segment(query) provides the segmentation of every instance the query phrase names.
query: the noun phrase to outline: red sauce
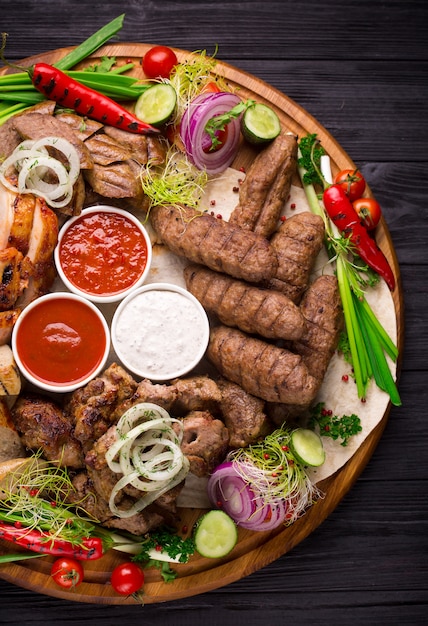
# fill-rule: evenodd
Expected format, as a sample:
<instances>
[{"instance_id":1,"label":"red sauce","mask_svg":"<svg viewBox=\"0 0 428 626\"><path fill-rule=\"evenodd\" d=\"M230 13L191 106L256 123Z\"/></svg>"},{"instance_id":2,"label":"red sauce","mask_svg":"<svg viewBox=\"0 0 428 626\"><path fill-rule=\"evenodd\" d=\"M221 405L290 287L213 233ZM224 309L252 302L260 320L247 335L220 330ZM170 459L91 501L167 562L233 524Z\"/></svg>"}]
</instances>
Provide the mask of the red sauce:
<instances>
[{"instance_id":1,"label":"red sauce","mask_svg":"<svg viewBox=\"0 0 428 626\"><path fill-rule=\"evenodd\" d=\"M66 385L79 382L95 371L102 361L106 347L105 332L102 324L95 312L84 303L68 298L47 299L39 301L37 306L27 312L26 316L22 318L16 337L16 348L21 361L34 378L42 382Z\"/></svg>"},{"instance_id":2,"label":"red sauce","mask_svg":"<svg viewBox=\"0 0 428 626\"><path fill-rule=\"evenodd\" d=\"M147 264L147 245L144 236L135 224L124 216L102 211L82 216L72 224L64 234L60 246L60 260L63 271L70 282L80 290L92 295L101 296L113 295L122 292L136 283L142 274Z\"/></svg>"}]
</instances>

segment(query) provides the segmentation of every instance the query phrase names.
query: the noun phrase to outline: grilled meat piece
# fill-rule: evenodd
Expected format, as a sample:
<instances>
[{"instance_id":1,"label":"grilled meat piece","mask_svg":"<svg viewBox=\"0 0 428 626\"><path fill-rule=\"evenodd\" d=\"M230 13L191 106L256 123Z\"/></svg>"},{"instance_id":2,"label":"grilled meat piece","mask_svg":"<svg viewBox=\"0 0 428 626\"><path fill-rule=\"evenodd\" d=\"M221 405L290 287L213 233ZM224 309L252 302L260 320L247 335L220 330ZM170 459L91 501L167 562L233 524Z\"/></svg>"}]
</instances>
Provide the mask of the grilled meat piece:
<instances>
[{"instance_id":1,"label":"grilled meat piece","mask_svg":"<svg viewBox=\"0 0 428 626\"><path fill-rule=\"evenodd\" d=\"M297 137L288 133L282 133L272 142L258 154L251 165L239 190L239 203L232 212L229 222L242 228L253 231L266 237L270 237L276 230L282 210L289 195L292 179L297 170Z\"/></svg>"},{"instance_id":2,"label":"grilled meat piece","mask_svg":"<svg viewBox=\"0 0 428 626\"><path fill-rule=\"evenodd\" d=\"M21 440L24 446L34 451L41 449L44 457L48 460L58 462L63 466L75 469L83 467L83 452L80 444L73 435L71 422L65 416L61 408L49 399L29 394L19 396L10 413L14 424L21 436Z\"/></svg>"},{"instance_id":3,"label":"grilled meat piece","mask_svg":"<svg viewBox=\"0 0 428 626\"><path fill-rule=\"evenodd\" d=\"M183 452L188 459L190 464L190 472L199 477L208 476L215 467L224 460L227 450L229 442L229 434L227 429L221 420L216 419L207 411L192 411L182 420L184 428L184 434L181 448Z\"/></svg>"},{"instance_id":4,"label":"grilled meat piece","mask_svg":"<svg viewBox=\"0 0 428 626\"><path fill-rule=\"evenodd\" d=\"M80 165L82 169L90 169L93 165L93 160L88 148L85 145L70 128L68 124L58 119L51 115L37 112L32 112L11 118L13 121L13 127L19 134L23 140L27 139L36 140L46 137L62 137L69 141L76 149L80 159ZM60 153L54 152L54 148L49 148L55 157L61 159Z\"/></svg>"},{"instance_id":5,"label":"grilled meat piece","mask_svg":"<svg viewBox=\"0 0 428 626\"><path fill-rule=\"evenodd\" d=\"M56 119L69 126L78 139L83 142L97 132L103 129L103 125L99 122L79 115L74 113L66 112L62 112L55 115Z\"/></svg>"},{"instance_id":6,"label":"grilled meat piece","mask_svg":"<svg viewBox=\"0 0 428 626\"><path fill-rule=\"evenodd\" d=\"M33 219L28 250L22 262L21 269L21 277L28 281L28 286L25 293L24 301L19 303L23 305L48 292L51 287L56 276L56 272L53 255L54 250L57 243L58 233L58 219L56 213L46 205L42 199L36 198L34 209Z\"/></svg>"},{"instance_id":7,"label":"grilled meat piece","mask_svg":"<svg viewBox=\"0 0 428 626\"><path fill-rule=\"evenodd\" d=\"M18 458L25 457L25 451L18 433L12 420L10 408L5 400L0 398L0 462Z\"/></svg>"},{"instance_id":8,"label":"grilled meat piece","mask_svg":"<svg viewBox=\"0 0 428 626\"><path fill-rule=\"evenodd\" d=\"M232 225L207 213L203 214L187 207L179 208L171 206L154 206L149 213L152 226L160 239L172 252L193 262L205 265L211 269L225 273L240 279L256 283L271 279L275 275L277 268L277 260L276 255L266 238Z\"/></svg>"},{"instance_id":9,"label":"grilled meat piece","mask_svg":"<svg viewBox=\"0 0 428 626\"><path fill-rule=\"evenodd\" d=\"M20 314L21 310L16 308L17 309L13 309L5 311L0 311L0 346L4 345L9 343L12 335L13 328Z\"/></svg>"},{"instance_id":10,"label":"grilled meat piece","mask_svg":"<svg viewBox=\"0 0 428 626\"><path fill-rule=\"evenodd\" d=\"M208 411L214 414L218 413L221 399L221 394L216 382L207 376L203 375L180 379L172 380L172 387L175 392L175 399L172 405L171 409L174 415L183 416L192 411Z\"/></svg>"},{"instance_id":11,"label":"grilled meat piece","mask_svg":"<svg viewBox=\"0 0 428 626\"><path fill-rule=\"evenodd\" d=\"M221 322L228 326L237 327L245 332L273 339L298 339L303 333L305 326L304 318L297 305L282 293L272 290L262 289L222 274L197 265L191 265L185 268L184 273L187 288L201 303L208 312L216 315Z\"/></svg>"},{"instance_id":12,"label":"grilled meat piece","mask_svg":"<svg viewBox=\"0 0 428 626\"><path fill-rule=\"evenodd\" d=\"M303 405L313 400L319 388L319 381L311 376L301 356L257 338L252 337L238 330L223 326L219 326L211 330L210 340L207 352L207 356L223 377L238 384L248 393L269 402L292 403Z\"/></svg>"},{"instance_id":13,"label":"grilled meat piece","mask_svg":"<svg viewBox=\"0 0 428 626\"><path fill-rule=\"evenodd\" d=\"M112 417L118 405L133 394L138 385L129 374L118 364L114 363L105 370L102 375L92 380L85 386L73 392L65 405L66 414L74 425L74 434L86 450L91 447L93 442L106 432L112 423Z\"/></svg>"},{"instance_id":14,"label":"grilled meat piece","mask_svg":"<svg viewBox=\"0 0 428 626\"><path fill-rule=\"evenodd\" d=\"M95 164L105 166L119 162L126 161L131 158L131 151L126 147L108 135L103 133L99 133L92 136L92 137L85 141L85 146L89 149Z\"/></svg>"},{"instance_id":15,"label":"grilled meat piece","mask_svg":"<svg viewBox=\"0 0 428 626\"><path fill-rule=\"evenodd\" d=\"M271 239L271 244L277 255L278 261L278 268L275 276L269 286L288 295L293 302L299 302L302 295L308 284L310 275L314 266L317 256L321 249L323 244L325 233L324 223L321 217L308 212L302 212L294 215L283 222Z\"/></svg>"},{"instance_id":16,"label":"grilled meat piece","mask_svg":"<svg viewBox=\"0 0 428 626\"><path fill-rule=\"evenodd\" d=\"M0 311L6 311L14 306L23 290L21 271L23 256L15 247L10 247L0 251Z\"/></svg>"},{"instance_id":17,"label":"grilled meat piece","mask_svg":"<svg viewBox=\"0 0 428 626\"><path fill-rule=\"evenodd\" d=\"M176 391L174 387L163 384L154 384L148 379L143 379L138 384L133 394L118 405L111 416L111 422L117 422L124 413L130 408L140 403L146 402L155 404L170 412L176 397Z\"/></svg>"},{"instance_id":18,"label":"grilled meat piece","mask_svg":"<svg viewBox=\"0 0 428 626\"><path fill-rule=\"evenodd\" d=\"M8 240L8 246L17 248L25 256L28 252L33 224L36 199L32 194L21 194L9 192L11 201L13 208L13 221L10 228Z\"/></svg>"},{"instance_id":19,"label":"grilled meat piece","mask_svg":"<svg viewBox=\"0 0 428 626\"><path fill-rule=\"evenodd\" d=\"M221 377L217 383L221 392L222 399L220 407L222 418L229 432L229 447L234 448L245 447L255 443L261 438L263 438L273 430L272 425L266 415L264 401L249 394L243 390L240 386Z\"/></svg>"},{"instance_id":20,"label":"grilled meat piece","mask_svg":"<svg viewBox=\"0 0 428 626\"><path fill-rule=\"evenodd\" d=\"M292 350L301 355L310 373L322 382L329 363L338 344L340 333L343 327L343 311L336 276L324 275L316 279L310 286L305 293L300 304L300 308L306 321L306 329L301 338L292 344Z\"/></svg>"}]
</instances>

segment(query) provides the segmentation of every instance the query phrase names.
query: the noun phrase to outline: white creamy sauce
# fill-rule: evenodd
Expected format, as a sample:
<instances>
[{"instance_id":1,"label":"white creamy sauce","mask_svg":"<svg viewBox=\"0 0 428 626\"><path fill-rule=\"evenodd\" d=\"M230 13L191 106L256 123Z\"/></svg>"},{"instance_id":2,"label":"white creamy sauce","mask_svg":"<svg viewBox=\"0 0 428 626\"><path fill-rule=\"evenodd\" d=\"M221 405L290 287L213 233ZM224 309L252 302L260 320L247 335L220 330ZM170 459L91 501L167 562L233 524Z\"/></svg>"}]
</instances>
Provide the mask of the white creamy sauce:
<instances>
[{"instance_id":1,"label":"white creamy sauce","mask_svg":"<svg viewBox=\"0 0 428 626\"><path fill-rule=\"evenodd\" d=\"M201 358L206 347L207 339L207 322L200 309L192 300L178 292L166 290L148 290L138 294L130 300L120 313L116 322L115 336L116 346L129 368L135 371L141 371L148 377L167 380L177 375Z\"/></svg>"}]
</instances>

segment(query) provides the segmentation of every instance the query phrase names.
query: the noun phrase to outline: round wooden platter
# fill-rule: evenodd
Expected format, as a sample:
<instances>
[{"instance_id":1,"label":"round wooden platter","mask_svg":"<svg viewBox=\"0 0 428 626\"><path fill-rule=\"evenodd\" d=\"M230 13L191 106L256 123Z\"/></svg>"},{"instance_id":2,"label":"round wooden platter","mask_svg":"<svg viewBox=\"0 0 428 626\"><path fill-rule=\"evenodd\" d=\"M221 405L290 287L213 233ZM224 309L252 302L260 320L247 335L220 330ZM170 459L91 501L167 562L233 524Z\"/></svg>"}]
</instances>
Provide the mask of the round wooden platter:
<instances>
[{"instance_id":1,"label":"round wooden platter","mask_svg":"<svg viewBox=\"0 0 428 626\"><path fill-rule=\"evenodd\" d=\"M349 461L337 473L318 484L325 496L309 509L306 514L291 526L268 532L251 532L240 528L238 544L225 559L213 560L194 555L187 564L177 566L178 577L173 582L165 584L156 569L146 570L144 600L146 604L171 601L206 592L232 583L269 564L296 546L320 525L335 508L355 482L375 450L384 429L390 409L389 404L382 419ZM102 604L135 604L135 599L117 596L109 583L112 567L128 559L125 555L111 550L100 560L85 563L85 581L73 592L66 591L55 585L50 577L51 557L0 565L0 577L22 587L47 595L74 601ZM284 127L300 136L315 132L331 158L333 170L356 167L351 159L326 129L301 107L285 95L253 76L218 60L215 71L224 77L243 99L250 98L267 103L276 110ZM396 314L398 346L401 356L403 345L403 305L398 263L386 224L382 219L377 231L377 240L390 262L398 282L393 297ZM103 56L115 56L118 61L131 59L136 62L135 75L143 77L139 61L152 44L119 43L104 46L85 63L92 63ZM26 66L39 62L55 63L72 49L63 48L23 60ZM179 524L190 529L203 510L181 509ZM233 167L248 167L255 153L243 143ZM176 50L179 61L186 59L191 52ZM0 542L0 554L11 549L5 542Z\"/></svg>"}]
</instances>

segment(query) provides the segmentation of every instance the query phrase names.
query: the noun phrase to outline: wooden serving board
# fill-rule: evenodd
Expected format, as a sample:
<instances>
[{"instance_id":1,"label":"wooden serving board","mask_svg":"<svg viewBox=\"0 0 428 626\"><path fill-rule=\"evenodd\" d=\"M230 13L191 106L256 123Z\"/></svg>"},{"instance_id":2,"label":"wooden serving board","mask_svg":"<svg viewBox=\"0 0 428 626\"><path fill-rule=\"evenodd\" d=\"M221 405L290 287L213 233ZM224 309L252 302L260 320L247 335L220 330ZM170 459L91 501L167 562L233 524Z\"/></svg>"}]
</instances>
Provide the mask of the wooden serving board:
<instances>
[{"instance_id":1,"label":"wooden serving board","mask_svg":"<svg viewBox=\"0 0 428 626\"><path fill-rule=\"evenodd\" d=\"M390 409L389 404L382 419L353 456L341 469L318 485L325 494L306 514L291 526L268 532L252 532L239 528L239 541L234 550L224 559L212 560L196 555L186 564L175 566L178 576L176 580L167 584L163 582L157 570L146 570L146 580L144 588L144 600L146 604L176 600L205 592L227 585L244 577L267 565L295 547L325 520L351 488L371 457L382 435ZM86 580L73 592L63 590L50 579L50 568L53 560L49 557L0 565L0 577L19 586L46 595L82 602L104 604L135 604L135 599L117 596L109 582L112 569L119 563L127 560L127 556L111 550L101 560L84 563ZM333 170L356 167L353 161L322 125L296 103L285 95L254 76L219 61L215 72L225 77L231 86L239 89L239 94L243 99L252 98L259 102L265 102L275 109L284 127L300 136L315 132L332 160ZM377 231L377 240L392 266L397 282L397 286L393 295L397 324L397 343L401 356L403 347L403 302L398 263L386 223L382 220ZM105 46L89 59L88 64L103 56L114 56L118 59L133 59L137 64L135 75L143 77L139 63L143 55L154 44L137 44L120 43ZM24 64L31 65L37 62L55 63L72 49L64 48L26 59ZM190 529L202 512L201 510L181 509L180 524ZM253 150L244 144L233 167L247 167L254 156ZM175 50L180 62L191 53L181 50ZM5 552L11 547L0 541L0 553Z\"/></svg>"}]
</instances>

